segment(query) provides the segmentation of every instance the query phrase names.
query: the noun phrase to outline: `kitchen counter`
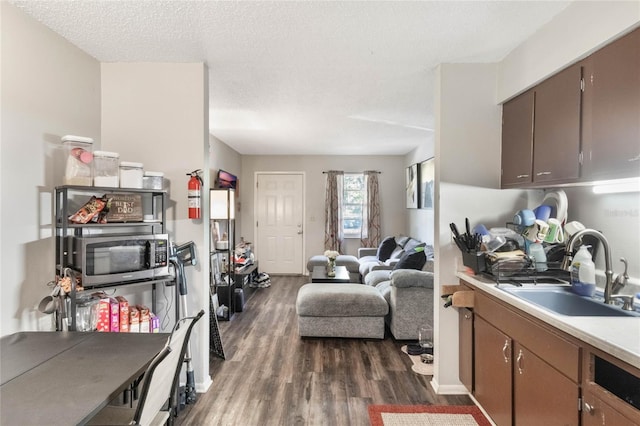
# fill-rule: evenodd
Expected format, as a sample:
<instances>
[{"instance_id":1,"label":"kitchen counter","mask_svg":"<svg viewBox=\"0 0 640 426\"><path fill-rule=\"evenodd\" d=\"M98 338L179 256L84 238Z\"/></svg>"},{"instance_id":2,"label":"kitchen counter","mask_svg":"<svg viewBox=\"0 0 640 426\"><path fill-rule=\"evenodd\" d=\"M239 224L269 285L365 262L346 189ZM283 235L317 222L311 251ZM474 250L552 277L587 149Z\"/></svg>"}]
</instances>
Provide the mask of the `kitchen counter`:
<instances>
[{"instance_id":1,"label":"kitchen counter","mask_svg":"<svg viewBox=\"0 0 640 426\"><path fill-rule=\"evenodd\" d=\"M500 289L496 287L496 283L484 277L471 275L463 272L457 272L457 277L465 281L469 285L490 295L562 331L635 367L640 369L640 317L584 317L560 315L549 311Z\"/></svg>"}]
</instances>

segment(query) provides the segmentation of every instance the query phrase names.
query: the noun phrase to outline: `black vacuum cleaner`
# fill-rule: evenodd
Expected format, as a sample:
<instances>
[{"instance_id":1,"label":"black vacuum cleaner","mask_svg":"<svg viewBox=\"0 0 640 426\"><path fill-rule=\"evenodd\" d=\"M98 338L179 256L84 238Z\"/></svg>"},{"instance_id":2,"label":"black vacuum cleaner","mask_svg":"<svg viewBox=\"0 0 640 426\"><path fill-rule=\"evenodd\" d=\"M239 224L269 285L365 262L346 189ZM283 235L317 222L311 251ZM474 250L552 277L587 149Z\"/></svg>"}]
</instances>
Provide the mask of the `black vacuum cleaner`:
<instances>
[{"instance_id":1,"label":"black vacuum cleaner","mask_svg":"<svg viewBox=\"0 0 640 426\"><path fill-rule=\"evenodd\" d=\"M180 305L176 304L176 318L182 318L188 316L187 301L187 282L185 272L185 266L195 266L197 263L197 256L195 243L191 240L190 242L178 245L171 243L169 260L174 267L175 271L175 281L177 285L177 291L180 301ZM186 371L186 382L185 386L180 388L179 395L179 406L184 409L184 404L192 404L196 402L195 380L190 347L188 342L185 355Z\"/></svg>"}]
</instances>

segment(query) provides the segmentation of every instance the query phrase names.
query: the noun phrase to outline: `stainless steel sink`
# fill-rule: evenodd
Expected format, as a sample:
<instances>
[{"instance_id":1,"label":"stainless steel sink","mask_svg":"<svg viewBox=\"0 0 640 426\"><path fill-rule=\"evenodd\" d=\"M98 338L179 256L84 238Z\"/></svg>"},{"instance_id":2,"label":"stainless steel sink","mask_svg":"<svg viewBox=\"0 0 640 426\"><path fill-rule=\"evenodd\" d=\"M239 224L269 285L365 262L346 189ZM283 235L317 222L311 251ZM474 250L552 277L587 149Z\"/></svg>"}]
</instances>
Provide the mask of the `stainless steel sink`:
<instances>
[{"instance_id":1,"label":"stainless steel sink","mask_svg":"<svg viewBox=\"0 0 640 426\"><path fill-rule=\"evenodd\" d=\"M618 305L607 305L603 301L581 296L571 292L567 287L557 287L545 286L544 288L536 287L509 287L499 286L500 289L541 307L548 310L562 315L573 316L633 316L640 317L640 313L633 311L628 311L622 310Z\"/></svg>"}]
</instances>

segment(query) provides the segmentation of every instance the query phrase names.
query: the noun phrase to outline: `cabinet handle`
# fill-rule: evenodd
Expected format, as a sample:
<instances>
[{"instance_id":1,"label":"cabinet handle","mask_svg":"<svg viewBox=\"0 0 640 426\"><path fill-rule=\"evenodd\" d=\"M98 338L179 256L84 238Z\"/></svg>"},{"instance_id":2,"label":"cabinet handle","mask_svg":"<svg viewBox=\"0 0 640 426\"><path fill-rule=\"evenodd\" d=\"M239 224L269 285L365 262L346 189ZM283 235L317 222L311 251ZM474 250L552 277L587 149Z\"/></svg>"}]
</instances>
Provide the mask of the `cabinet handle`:
<instances>
[{"instance_id":1,"label":"cabinet handle","mask_svg":"<svg viewBox=\"0 0 640 426\"><path fill-rule=\"evenodd\" d=\"M517 365L519 374L523 375L522 374L524 373L523 368L523 362L522 364L523 358L523 354L522 350L520 350L516 360Z\"/></svg>"},{"instance_id":2,"label":"cabinet handle","mask_svg":"<svg viewBox=\"0 0 640 426\"><path fill-rule=\"evenodd\" d=\"M467 313L465 314L464 315L464 319L470 319L471 317L471 315Z\"/></svg>"},{"instance_id":3,"label":"cabinet handle","mask_svg":"<svg viewBox=\"0 0 640 426\"><path fill-rule=\"evenodd\" d=\"M549 171L544 171L546 172L540 172L536 173L536 176L539 176L550 175L553 173Z\"/></svg>"},{"instance_id":4,"label":"cabinet handle","mask_svg":"<svg viewBox=\"0 0 640 426\"><path fill-rule=\"evenodd\" d=\"M520 174L522 175L517 175L516 178L519 179L527 178L530 176L527 174Z\"/></svg>"},{"instance_id":5,"label":"cabinet handle","mask_svg":"<svg viewBox=\"0 0 640 426\"><path fill-rule=\"evenodd\" d=\"M509 340L505 340L504 346L503 346L502 350L504 358L505 363L508 363L509 361L509 356L508 352L509 346Z\"/></svg>"},{"instance_id":6,"label":"cabinet handle","mask_svg":"<svg viewBox=\"0 0 640 426\"><path fill-rule=\"evenodd\" d=\"M590 404L585 402L584 405L584 411L589 414L594 415L595 411L595 407L591 405Z\"/></svg>"}]
</instances>

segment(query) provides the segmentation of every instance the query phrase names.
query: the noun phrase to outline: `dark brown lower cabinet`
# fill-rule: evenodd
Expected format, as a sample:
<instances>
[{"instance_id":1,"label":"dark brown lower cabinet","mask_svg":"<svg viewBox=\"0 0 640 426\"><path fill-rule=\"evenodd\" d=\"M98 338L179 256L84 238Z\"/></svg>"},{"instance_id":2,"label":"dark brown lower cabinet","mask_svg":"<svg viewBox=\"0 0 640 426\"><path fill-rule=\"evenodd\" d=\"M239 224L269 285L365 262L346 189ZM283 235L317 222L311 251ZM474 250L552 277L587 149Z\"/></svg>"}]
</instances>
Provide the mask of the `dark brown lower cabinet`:
<instances>
[{"instance_id":1,"label":"dark brown lower cabinet","mask_svg":"<svg viewBox=\"0 0 640 426\"><path fill-rule=\"evenodd\" d=\"M475 316L474 321L474 331L475 351L474 368L475 376L474 381L475 397L497 425L511 425L513 416L512 409L512 343L511 338L481 318Z\"/></svg>"},{"instance_id":2,"label":"dark brown lower cabinet","mask_svg":"<svg viewBox=\"0 0 640 426\"><path fill-rule=\"evenodd\" d=\"M601 399L597 397L591 392L586 392L584 396L582 422L582 426L637 426L638 423L624 416L615 408L606 403Z\"/></svg>"},{"instance_id":3,"label":"dark brown lower cabinet","mask_svg":"<svg viewBox=\"0 0 640 426\"><path fill-rule=\"evenodd\" d=\"M459 378L460 380L469 392L473 392L473 359L474 355L473 334L473 313L472 309L462 308L459 311Z\"/></svg>"},{"instance_id":4,"label":"dark brown lower cabinet","mask_svg":"<svg viewBox=\"0 0 640 426\"><path fill-rule=\"evenodd\" d=\"M640 369L594 347L509 304L475 287L473 291L473 311L461 308L459 317L460 335L460 379L466 387L470 379L474 397L498 426L558 425L605 426L640 425ZM471 379L468 378L468 353L473 353ZM470 325L473 330L472 338L468 334Z\"/></svg>"},{"instance_id":5,"label":"dark brown lower cabinet","mask_svg":"<svg viewBox=\"0 0 640 426\"><path fill-rule=\"evenodd\" d=\"M579 399L579 386L570 380L533 353L518 343L514 343L514 369L513 373L514 387L514 424L519 426L558 425L579 425L578 403Z\"/></svg>"},{"instance_id":6,"label":"dark brown lower cabinet","mask_svg":"<svg viewBox=\"0 0 640 426\"><path fill-rule=\"evenodd\" d=\"M474 375L474 396L497 425L580 425L579 347L554 332L511 309L502 303L476 291L474 298L474 342L475 346Z\"/></svg>"}]
</instances>

